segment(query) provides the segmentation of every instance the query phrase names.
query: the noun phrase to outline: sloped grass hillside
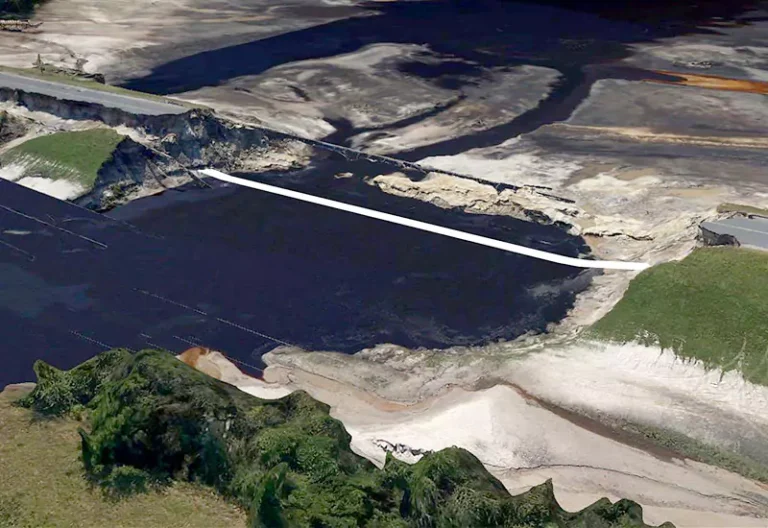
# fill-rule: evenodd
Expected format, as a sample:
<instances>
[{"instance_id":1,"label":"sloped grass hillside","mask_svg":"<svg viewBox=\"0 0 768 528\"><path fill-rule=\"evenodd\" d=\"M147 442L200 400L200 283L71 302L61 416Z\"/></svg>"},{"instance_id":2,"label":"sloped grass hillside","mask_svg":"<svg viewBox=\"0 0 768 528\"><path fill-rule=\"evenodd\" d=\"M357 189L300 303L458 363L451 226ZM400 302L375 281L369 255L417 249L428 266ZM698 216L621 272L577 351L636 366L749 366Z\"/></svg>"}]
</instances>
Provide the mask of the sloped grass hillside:
<instances>
[{"instance_id":1,"label":"sloped grass hillside","mask_svg":"<svg viewBox=\"0 0 768 528\"><path fill-rule=\"evenodd\" d=\"M3 165L19 166L19 176L48 179L71 185L71 198L84 194L92 189L102 166L110 160L115 150L124 137L111 129L99 128L90 130L56 133L31 139L7 151L0 159Z\"/></svg>"},{"instance_id":2,"label":"sloped grass hillside","mask_svg":"<svg viewBox=\"0 0 768 528\"><path fill-rule=\"evenodd\" d=\"M27 409L13 405L22 391L8 389L0 394L0 527L7 528L156 528L245 528L246 516L242 510L207 487L185 482L176 482L159 490L136 495L123 500L118 500L93 487L84 476L81 454L81 440L77 429L83 424L70 417L44 419Z\"/></svg>"},{"instance_id":3,"label":"sloped grass hillside","mask_svg":"<svg viewBox=\"0 0 768 528\"><path fill-rule=\"evenodd\" d=\"M623 298L612 311L594 325L590 333L596 337L616 342L638 341L647 345L657 345L672 350L681 357L700 360L709 366L739 371L748 381L768 385L768 252L741 248L715 247L698 249L681 261L662 264L644 271L633 280Z\"/></svg>"},{"instance_id":4,"label":"sloped grass hillside","mask_svg":"<svg viewBox=\"0 0 768 528\"><path fill-rule=\"evenodd\" d=\"M246 509L250 527L393 527L592 527L644 527L640 505L623 499L614 504L604 499L577 513L567 513L556 503L550 482L514 497L468 452L455 447L428 455L412 466L390 458L382 471L350 450L350 438L341 423L329 416L329 407L298 391L276 401L263 401L195 370L165 352L145 351L134 354L120 350L107 352L65 373L40 362L36 363L38 386L20 403L41 415L54 416L77 414L86 416L87 426L81 430L83 467L92 482L120 496L184 481L209 486Z\"/></svg>"}]
</instances>

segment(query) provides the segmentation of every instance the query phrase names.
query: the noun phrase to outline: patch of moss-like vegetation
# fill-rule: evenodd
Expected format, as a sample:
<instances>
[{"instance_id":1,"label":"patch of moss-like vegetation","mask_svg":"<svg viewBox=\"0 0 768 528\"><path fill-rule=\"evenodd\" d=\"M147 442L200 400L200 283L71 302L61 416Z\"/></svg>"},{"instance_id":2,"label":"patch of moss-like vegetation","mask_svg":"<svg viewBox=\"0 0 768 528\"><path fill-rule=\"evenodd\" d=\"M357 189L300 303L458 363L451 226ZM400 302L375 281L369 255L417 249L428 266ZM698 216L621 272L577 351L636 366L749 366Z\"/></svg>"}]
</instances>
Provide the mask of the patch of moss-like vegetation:
<instances>
[{"instance_id":1,"label":"patch of moss-like vegetation","mask_svg":"<svg viewBox=\"0 0 768 528\"><path fill-rule=\"evenodd\" d=\"M661 446L693 460L720 467L754 480L768 484L768 466L765 462L731 451L707 444L674 431L660 428L645 424L638 424L625 423L613 425L636 437L651 441L655 445Z\"/></svg>"},{"instance_id":2,"label":"patch of moss-like vegetation","mask_svg":"<svg viewBox=\"0 0 768 528\"><path fill-rule=\"evenodd\" d=\"M17 18L21 15L30 15L39 4L43 3L43 0L0 0L0 17L11 19Z\"/></svg>"},{"instance_id":3,"label":"patch of moss-like vegetation","mask_svg":"<svg viewBox=\"0 0 768 528\"><path fill-rule=\"evenodd\" d=\"M18 119L4 111L0 111L0 146L23 136L26 132L24 124Z\"/></svg>"},{"instance_id":4,"label":"patch of moss-like vegetation","mask_svg":"<svg viewBox=\"0 0 768 528\"><path fill-rule=\"evenodd\" d=\"M740 248L717 247L697 249L682 261L666 263L645 270L633 280L621 301L602 319L593 326L591 334L599 338L617 342L637 341L650 346L656 345L672 350L681 357L700 360L710 367L720 367L723 371L736 370L753 383L768 384L768 333L765 323L768 319L768 252Z\"/></svg>"},{"instance_id":5,"label":"patch of moss-like vegetation","mask_svg":"<svg viewBox=\"0 0 768 528\"><path fill-rule=\"evenodd\" d=\"M14 404L30 387L22 390L10 388L0 393L0 528L15 528L243 528L247 525L245 512L210 488L199 484L176 481L162 487L148 488L146 492L120 500L107 490L95 487L85 478L81 458L81 440L77 429L83 424L72 416L44 418Z\"/></svg>"},{"instance_id":6,"label":"patch of moss-like vegetation","mask_svg":"<svg viewBox=\"0 0 768 528\"><path fill-rule=\"evenodd\" d=\"M92 189L102 165L112 158L113 153L124 137L108 127L89 130L56 133L31 139L11 149L1 157L4 164L21 163L27 167L25 173L53 179L67 179L87 190Z\"/></svg>"},{"instance_id":7,"label":"patch of moss-like vegetation","mask_svg":"<svg viewBox=\"0 0 768 528\"><path fill-rule=\"evenodd\" d=\"M87 416L88 428L80 431L85 471L94 482L118 493L129 494L176 480L208 485L240 504L248 513L250 527L377 527L381 528L432 527L643 527L641 506L624 499L614 504L605 499L577 513L566 512L556 503L550 482L514 497L468 452L454 447L426 456L412 467L389 457L383 471L350 450L350 437L340 422L329 416L329 407L298 391L278 400L261 400L206 375L161 351L144 351L134 354L111 350L65 373L38 361L35 368L40 381L34 391L20 403L41 413L60 415L75 411Z\"/></svg>"}]
</instances>

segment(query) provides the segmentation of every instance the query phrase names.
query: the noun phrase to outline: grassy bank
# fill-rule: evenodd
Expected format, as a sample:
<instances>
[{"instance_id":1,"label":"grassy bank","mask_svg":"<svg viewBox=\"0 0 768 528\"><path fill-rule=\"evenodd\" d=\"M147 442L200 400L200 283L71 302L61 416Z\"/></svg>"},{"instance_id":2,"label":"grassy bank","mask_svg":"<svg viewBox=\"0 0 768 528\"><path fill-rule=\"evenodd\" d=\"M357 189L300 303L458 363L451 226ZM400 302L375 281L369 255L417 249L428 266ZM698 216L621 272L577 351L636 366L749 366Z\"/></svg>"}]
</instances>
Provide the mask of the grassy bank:
<instances>
[{"instance_id":1,"label":"grassy bank","mask_svg":"<svg viewBox=\"0 0 768 528\"><path fill-rule=\"evenodd\" d=\"M708 366L740 371L747 380L768 385L768 252L738 248L699 248L682 261L667 263L646 270L635 278L623 298L610 313L593 326L591 332L593 336L612 341L625 342L636 340L648 345L655 345L674 350L679 356L703 361Z\"/></svg>"},{"instance_id":2,"label":"grassy bank","mask_svg":"<svg viewBox=\"0 0 768 528\"><path fill-rule=\"evenodd\" d=\"M111 129L100 128L90 130L71 132L61 132L32 139L11 149L2 156L2 164L21 163L27 166L26 174L31 176L35 175L52 179L67 179L86 189L91 189L103 164L110 159L115 149L124 137Z\"/></svg>"},{"instance_id":3,"label":"grassy bank","mask_svg":"<svg viewBox=\"0 0 768 528\"><path fill-rule=\"evenodd\" d=\"M71 418L40 419L31 411L10 404L20 395L9 392L0 393L0 526L17 528L38 527L58 528L151 527L186 528L245 527L245 514L207 488L187 483L176 483L160 492L150 492L123 500L110 499L86 480L80 458L81 442L77 430L81 423Z\"/></svg>"},{"instance_id":4,"label":"grassy bank","mask_svg":"<svg viewBox=\"0 0 768 528\"><path fill-rule=\"evenodd\" d=\"M0 111L0 146L23 136L26 132L26 127L22 120L9 114L5 111Z\"/></svg>"},{"instance_id":5,"label":"grassy bank","mask_svg":"<svg viewBox=\"0 0 768 528\"><path fill-rule=\"evenodd\" d=\"M350 450L350 438L341 423L329 416L329 407L298 391L276 401L263 401L191 368L167 353L150 350L137 353L111 350L65 373L37 361L38 386L21 404L45 416L85 415L87 425L81 432L83 465L90 481L111 493L130 498L146 489L181 482L203 483L246 508L250 527L407 528L471 528L505 526L521 528L627 528L644 526L640 506L624 499L613 504L605 498L577 513L568 513L557 504L550 482L514 497L469 453L456 447L429 454L412 466L390 458L382 471Z\"/></svg>"}]
</instances>

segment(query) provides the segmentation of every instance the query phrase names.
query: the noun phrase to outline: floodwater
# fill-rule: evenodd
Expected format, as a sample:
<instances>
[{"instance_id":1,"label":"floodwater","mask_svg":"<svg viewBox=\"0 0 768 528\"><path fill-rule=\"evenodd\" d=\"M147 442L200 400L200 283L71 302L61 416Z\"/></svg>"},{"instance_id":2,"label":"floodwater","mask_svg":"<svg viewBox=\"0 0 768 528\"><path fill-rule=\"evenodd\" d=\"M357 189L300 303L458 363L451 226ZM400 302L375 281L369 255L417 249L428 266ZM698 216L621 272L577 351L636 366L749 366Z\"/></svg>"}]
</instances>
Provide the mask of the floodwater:
<instances>
[{"instance_id":1,"label":"floodwater","mask_svg":"<svg viewBox=\"0 0 768 528\"><path fill-rule=\"evenodd\" d=\"M437 81L443 87L456 90L479 79L491 68L536 64L552 67L577 69L587 65L610 63L629 55L633 44L689 33L712 32L705 24L715 16L719 22L735 19L750 9L750 2L685 1L680 2L644 1L643 5L565 0L514 2L499 0L475 0L471 2L446 2L438 0L396 1L358 4L340 13L337 6L297 5L282 14L283 19L315 20L315 25L256 38L252 41L200 52L158 65L147 74L124 82L124 87L161 94L180 93L218 85L238 77L259 75L272 68L297 61L327 58L356 51L366 46L381 43L419 45L446 59L440 64L427 65L417 62L406 62L398 65L403 72ZM271 19L263 23L269 27L277 27L282 18L274 19L273 5L256 3L251 9L268 11ZM163 50L158 47L136 52L150 57ZM328 22L328 16L341 18ZM255 30L265 30L256 23Z\"/></svg>"},{"instance_id":2,"label":"floodwater","mask_svg":"<svg viewBox=\"0 0 768 528\"><path fill-rule=\"evenodd\" d=\"M109 347L164 348L177 353L197 343L218 349L250 366L244 369L258 375L262 354L283 343L314 350L334 350L351 353L382 342L431 347L478 344L544 330L549 323L563 318L577 293L589 283L590 273L247 189L215 183L213 189L188 188L138 200L103 216L5 181L0 181L0 338L4 351L0 385L33 379L31 367L36 358L66 369ZM583 241L558 230L508 218L458 213L411 200L387 196L356 178L337 179L323 166L293 178L273 176L270 182L516 243L574 256L586 251Z\"/></svg>"},{"instance_id":3,"label":"floodwater","mask_svg":"<svg viewBox=\"0 0 768 528\"><path fill-rule=\"evenodd\" d=\"M352 4L341 16L347 16L330 22L320 14L328 8L297 4L289 14L309 21L316 17L317 25L256 38L252 41L204 51L156 65L147 75L123 81L123 87L159 94L175 94L221 85L241 77L258 76L283 65L328 58L358 51L367 46L384 43L422 46L429 51L429 62L408 56L390 65L393 75L409 75L454 92L457 98L422 115L373 129L357 128L330 112L325 118L338 130L325 139L342 145L361 132L402 127L445 111L465 96L464 88L480 84L489 73L529 65L551 68L560 73L549 94L535 107L508 122L461 137L397 153L401 159L416 161L433 156L445 156L498 144L549 124L566 120L590 92L595 82L602 79L646 80L673 83L681 79L670 74L639 69L620 62L632 54L632 45L689 33L708 33L708 22L738 20L749 8L749 2L684 1L678 2L644 1L642 5L561 0L522 2L479 0L467 3L419 0ZM152 57L155 50L149 48L135 53ZM354 86L356 79L352 76L347 81ZM380 75L389 75L385 68Z\"/></svg>"}]
</instances>

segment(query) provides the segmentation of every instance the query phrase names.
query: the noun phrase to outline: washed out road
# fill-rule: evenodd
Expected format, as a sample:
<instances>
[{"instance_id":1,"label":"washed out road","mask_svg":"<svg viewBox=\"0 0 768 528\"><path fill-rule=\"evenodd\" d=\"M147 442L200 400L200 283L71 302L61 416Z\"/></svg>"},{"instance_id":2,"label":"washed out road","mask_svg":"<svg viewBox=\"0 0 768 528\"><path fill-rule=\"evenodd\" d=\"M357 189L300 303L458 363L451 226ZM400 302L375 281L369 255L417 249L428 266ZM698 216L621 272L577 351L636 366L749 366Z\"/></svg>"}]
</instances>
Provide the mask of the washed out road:
<instances>
[{"instance_id":1,"label":"washed out road","mask_svg":"<svg viewBox=\"0 0 768 528\"><path fill-rule=\"evenodd\" d=\"M31 77L4 72L0 72L0 88L12 89L54 97L62 100L82 102L101 105L108 108L113 108L137 115L155 115L180 114L188 111L186 107L150 99L129 96L118 93L62 83L52 82Z\"/></svg>"}]
</instances>

